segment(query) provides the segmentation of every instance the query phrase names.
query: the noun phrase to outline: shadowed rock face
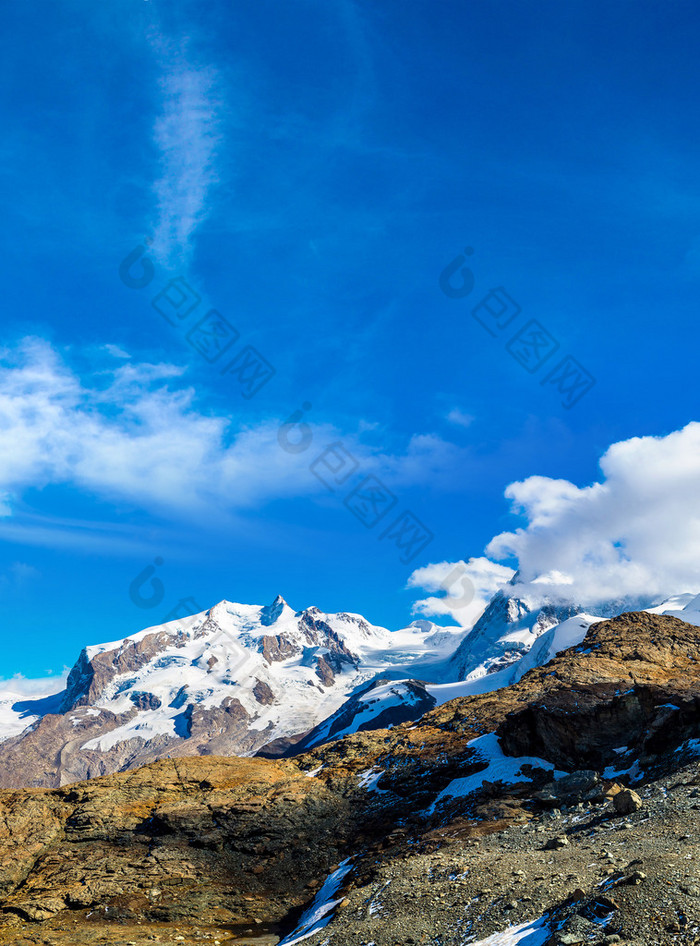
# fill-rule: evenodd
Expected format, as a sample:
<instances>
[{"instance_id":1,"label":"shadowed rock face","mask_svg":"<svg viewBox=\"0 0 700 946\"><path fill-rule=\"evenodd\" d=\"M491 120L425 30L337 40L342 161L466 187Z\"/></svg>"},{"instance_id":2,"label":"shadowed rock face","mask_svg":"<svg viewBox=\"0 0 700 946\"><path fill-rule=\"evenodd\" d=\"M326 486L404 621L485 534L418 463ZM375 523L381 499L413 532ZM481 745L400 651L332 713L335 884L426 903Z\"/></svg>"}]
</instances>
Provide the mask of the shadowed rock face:
<instances>
[{"instance_id":1,"label":"shadowed rock face","mask_svg":"<svg viewBox=\"0 0 700 946\"><path fill-rule=\"evenodd\" d=\"M410 860L420 845L492 834L534 817L539 805L551 805L558 799L600 797L610 785L600 771L620 758L615 750L627 746L626 765L635 759L649 772L673 771L683 758L673 751L686 740L700 736L700 666L695 658L700 646L700 629L673 618L635 613L591 626L584 643L525 675L519 683L500 691L453 701L430 711L417 723L398 724L393 729L357 733L289 760L193 758L160 761L140 769L54 790L0 791L0 943L56 942L61 944L146 942L145 936L162 924L166 942L182 934L187 942L198 941L201 928L244 932L250 925L285 933L329 872L343 857L354 856L354 884L362 886L386 859ZM452 780L479 773L486 763L469 743L476 737L495 731L505 754L537 756L577 773L558 789L549 772L535 769L506 787L490 781L469 798L449 800L431 813L430 805ZM377 772L379 793L362 787L369 771ZM352 928L346 942L357 942ZM205 725L191 716L190 725Z\"/></svg>"},{"instance_id":2,"label":"shadowed rock face","mask_svg":"<svg viewBox=\"0 0 700 946\"><path fill-rule=\"evenodd\" d=\"M98 908L115 923L146 922L221 924L281 922L309 897L308 882L325 874L338 858L338 850L354 829L355 819L348 802L317 780L306 777L290 765L238 759L190 759L186 761L162 761L132 773L77 784L68 790L0 793L0 895L5 926L15 918L42 921L64 914L64 922L78 918L90 926L89 914Z\"/></svg>"}]
</instances>

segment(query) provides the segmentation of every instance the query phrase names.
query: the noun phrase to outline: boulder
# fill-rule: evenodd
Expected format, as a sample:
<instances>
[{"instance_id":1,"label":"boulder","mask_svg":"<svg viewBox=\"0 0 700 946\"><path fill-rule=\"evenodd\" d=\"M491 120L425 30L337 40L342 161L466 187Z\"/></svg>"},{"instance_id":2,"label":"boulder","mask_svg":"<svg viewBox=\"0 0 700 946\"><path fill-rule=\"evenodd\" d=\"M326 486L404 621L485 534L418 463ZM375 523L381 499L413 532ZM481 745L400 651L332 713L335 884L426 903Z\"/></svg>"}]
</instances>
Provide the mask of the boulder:
<instances>
[{"instance_id":1,"label":"boulder","mask_svg":"<svg viewBox=\"0 0 700 946\"><path fill-rule=\"evenodd\" d=\"M613 796L613 805L617 813L623 815L627 815L635 812L639 810L644 806L641 798L637 793L630 789L624 789Z\"/></svg>"}]
</instances>

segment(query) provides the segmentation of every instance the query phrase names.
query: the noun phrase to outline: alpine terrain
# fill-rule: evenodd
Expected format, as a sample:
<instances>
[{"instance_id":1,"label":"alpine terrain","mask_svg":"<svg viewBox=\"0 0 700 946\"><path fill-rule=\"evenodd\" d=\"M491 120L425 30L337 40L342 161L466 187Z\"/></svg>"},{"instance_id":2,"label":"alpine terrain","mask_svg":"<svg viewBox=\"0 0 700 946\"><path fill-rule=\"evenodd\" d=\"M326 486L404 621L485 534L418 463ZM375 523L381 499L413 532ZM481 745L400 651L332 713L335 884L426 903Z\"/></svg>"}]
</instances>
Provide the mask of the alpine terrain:
<instances>
[{"instance_id":1,"label":"alpine terrain","mask_svg":"<svg viewBox=\"0 0 700 946\"><path fill-rule=\"evenodd\" d=\"M414 946L571 946L575 944L653 946L700 943L700 846L697 829L700 798L700 628L678 617L641 611L601 620L574 616L541 634L526 657L530 667L496 690L485 689L487 674L471 682L403 687L421 707L424 694L474 687L474 692L437 703L419 718L318 743L288 760L208 756L162 759L136 769L53 788L6 789L0 792L0 944L65 946L228 943L290 946L303 940L311 946ZM116 684L98 661L109 649L88 652L72 682L72 709L42 717L83 721L78 700ZM207 618L198 617L184 634L189 667L196 655ZM268 647L285 646L270 632ZM364 697L375 698L380 688L365 689ZM303 618L284 618L297 630Z\"/></svg>"}]
</instances>

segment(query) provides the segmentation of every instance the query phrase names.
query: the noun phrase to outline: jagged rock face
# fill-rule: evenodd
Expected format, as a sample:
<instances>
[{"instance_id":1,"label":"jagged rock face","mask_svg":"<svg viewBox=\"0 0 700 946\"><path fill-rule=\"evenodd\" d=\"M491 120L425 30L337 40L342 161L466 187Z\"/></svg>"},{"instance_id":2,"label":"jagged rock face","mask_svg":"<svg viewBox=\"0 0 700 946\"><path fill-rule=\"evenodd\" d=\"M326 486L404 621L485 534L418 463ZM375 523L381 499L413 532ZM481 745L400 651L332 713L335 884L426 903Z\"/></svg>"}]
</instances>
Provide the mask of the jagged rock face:
<instances>
[{"instance_id":1,"label":"jagged rock face","mask_svg":"<svg viewBox=\"0 0 700 946\"><path fill-rule=\"evenodd\" d=\"M336 711L353 691L387 668L400 677L402 649L409 640L413 660L441 656L452 640L458 639L459 629L444 631L425 621L395 635L350 613L326 614L314 607L295 613L280 596L267 607L238 605L223 601L207 612L144 631L122 641L84 648L70 674L60 705L46 714L44 704L37 701L36 718L27 729L0 742L0 787L56 786L145 764L162 757L213 754L250 755L274 739L293 740ZM31 701L23 701L22 712L31 718ZM431 646L430 638L439 636L440 644Z\"/></svg>"},{"instance_id":2,"label":"jagged rock face","mask_svg":"<svg viewBox=\"0 0 700 946\"><path fill-rule=\"evenodd\" d=\"M452 657L452 661L457 679L471 679L502 670L520 660L530 649L536 640L550 628L581 612L581 608L575 605L556 606L548 604L534 610L524 601L509 594L506 590L497 592L472 630L464 639Z\"/></svg>"}]
</instances>

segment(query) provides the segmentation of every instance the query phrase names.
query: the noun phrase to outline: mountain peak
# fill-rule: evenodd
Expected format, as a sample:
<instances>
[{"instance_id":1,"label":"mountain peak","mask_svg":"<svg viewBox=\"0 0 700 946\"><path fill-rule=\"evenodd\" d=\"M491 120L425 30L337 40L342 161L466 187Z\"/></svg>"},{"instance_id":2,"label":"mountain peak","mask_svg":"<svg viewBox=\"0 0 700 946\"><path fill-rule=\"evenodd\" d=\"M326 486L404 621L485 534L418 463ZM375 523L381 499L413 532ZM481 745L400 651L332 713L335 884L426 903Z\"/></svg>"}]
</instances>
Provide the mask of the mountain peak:
<instances>
[{"instance_id":1,"label":"mountain peak","mask_svg":"<svg viewBox=\"0 0 700 946\"><path fill-rule=\"evenodd\" d=\"M260 616L260 621L264 626L268 626L276 622L285 609L289 609L289 606L285 599L279 594L278 594L270 605L265 606L261 609Z\"/></svg>"}]
</instances>

